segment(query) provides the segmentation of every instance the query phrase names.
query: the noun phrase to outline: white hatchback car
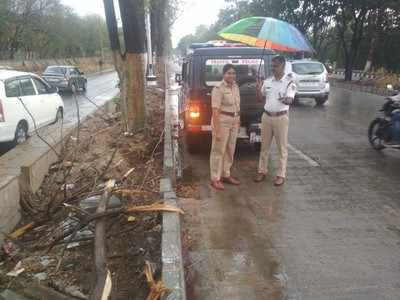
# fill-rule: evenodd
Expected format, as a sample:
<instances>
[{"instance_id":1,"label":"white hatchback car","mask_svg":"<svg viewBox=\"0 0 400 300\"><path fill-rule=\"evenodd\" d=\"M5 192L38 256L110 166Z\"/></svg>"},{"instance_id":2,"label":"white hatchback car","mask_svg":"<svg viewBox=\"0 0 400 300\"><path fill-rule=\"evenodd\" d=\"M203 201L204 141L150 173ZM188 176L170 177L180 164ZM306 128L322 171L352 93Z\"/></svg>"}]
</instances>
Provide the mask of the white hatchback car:
<instances>
[{"instance_id":1,"label":"white hatchback car","mask_svg":"<svg viewBox=\"0 0 400 300\"><path fill-rule=\"evenodd\" d=\"M324 104L328 99L330 91L330 85L328 79L328 73L324 65L317 61L309 60L306 59L302 60L297 60L287 61L285 73L293 73L294 75L297 87L296 100L300 98L314 98L317 104L320 105Z\"/></svg>"},{"instance_id":2,"label":"white hatchback car","mask_svg":"<svg viewBox=\"0 0 400 300\"><path fill-rule=\"evenodd\" d=\"M8 70L0 70L0 142L12 142L16 144L22 143L27 139L28 135L34 131L35 127L40 128L46 125L56 122L63 117L64 103L58 92L57 88L52 87L38 76L34 74Z\"/></svg>"}]
</instances>

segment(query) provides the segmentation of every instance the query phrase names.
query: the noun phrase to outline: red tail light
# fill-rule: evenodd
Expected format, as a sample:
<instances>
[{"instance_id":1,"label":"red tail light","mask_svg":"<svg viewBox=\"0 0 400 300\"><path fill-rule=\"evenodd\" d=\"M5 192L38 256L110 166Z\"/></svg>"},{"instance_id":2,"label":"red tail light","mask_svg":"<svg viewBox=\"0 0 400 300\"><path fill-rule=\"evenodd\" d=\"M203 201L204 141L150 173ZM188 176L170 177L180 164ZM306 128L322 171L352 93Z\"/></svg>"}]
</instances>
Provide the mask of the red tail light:
<instances>
[{"instance_id":1,"label":"red tail light","mask_svg":"<svg viewBox=\"0 0 400 300\"><path fill-rule=\"evenodd\" d=\"M1 99L0 101L0 122L5 122L4 110L3 107Z\"/></svg>"},{"instance_id":2,"label":"red tail light","mask_svg":"<svg viewBox=\"0 0 400 300\"><path fill-rule=\"evenodd\" d=\"M192 119L198 119L200 116L200 103L196 101L189 101L188 106L189 118Z\"/></svg>"}]
</instances>

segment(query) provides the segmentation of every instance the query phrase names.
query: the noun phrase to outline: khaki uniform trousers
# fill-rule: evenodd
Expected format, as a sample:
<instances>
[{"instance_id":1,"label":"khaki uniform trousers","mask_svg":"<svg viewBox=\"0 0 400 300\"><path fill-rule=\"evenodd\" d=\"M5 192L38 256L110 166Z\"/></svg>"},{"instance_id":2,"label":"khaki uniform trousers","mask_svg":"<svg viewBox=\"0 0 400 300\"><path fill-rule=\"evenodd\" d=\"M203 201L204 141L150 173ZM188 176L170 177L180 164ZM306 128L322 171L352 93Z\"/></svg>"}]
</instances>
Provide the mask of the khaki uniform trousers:
<instances>
[{"instance_id":1,"label":"khaki uniform trousers","mask_svg":"<svg viewBox=\"0 0 400 300\"><path fill-rule=\"evenodd\" d=\"M239 117L233 117L220 114L220 139L216 139L214 132L213 131L212 138L212 144L210 156L210 166L211 180L216 181L221 179L221 177L229 177L231 168L233 163L236 144L239 128Z\"/></svg>"},{"instance_id":2,"label":"khaki uniform trousers","mask_svg":"<svg viewBox=\"0 0 400 300\"><path fill-rule=\"evenodd\" d=\"M268 116L265 112L262 117L261 132L261 148L259 162L258 172L266 174L268 171L268 158L273 137L275 140L278 148L279 158L279 164L276 176L286 177L286 172L288 153L287 147L288 145L288 136L289 118L288 114L280 116Z\"/></svg>"}]
</instances>

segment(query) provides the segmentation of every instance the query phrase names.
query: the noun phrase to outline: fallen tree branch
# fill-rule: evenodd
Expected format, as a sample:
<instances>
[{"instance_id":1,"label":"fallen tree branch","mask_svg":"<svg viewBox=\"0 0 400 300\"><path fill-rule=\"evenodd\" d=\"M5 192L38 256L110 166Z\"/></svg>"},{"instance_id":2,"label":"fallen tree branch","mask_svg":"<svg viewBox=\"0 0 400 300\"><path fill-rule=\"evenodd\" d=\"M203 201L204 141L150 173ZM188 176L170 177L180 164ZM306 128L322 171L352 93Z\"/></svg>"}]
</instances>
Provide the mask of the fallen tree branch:
<instances>
[{"instance_id":1,"label":"fallen tree branch","mask_svg":"<svg viewBox=\"0 0 400 300\"><path fill-rule=\"evenodd\" d=\"M58 236L53 239L48 247L48 252L61 240L69 236L75 232L80 230L86 227L90 223L98 219L110 216L116 216L122 213L143 212L154 212L158 211L169 212L175 212L180 214L184 214L183 210L174 206L162 203L155 203L157 204L138 206L133 206L133 205L121 208L107 209L109 210L101 212L97 212L84 219L80 220L80 222L75 226L66 230L64 230L62 234Z\"/></svg>"},{"instance_id":2,"label":"fallen tree branch","mask_svg":"<svg viewBox=\"0 0 400 300\"><path fill-rule=\"evenodd\" d=\"M96 283L92 293L91 292L90 299L93 300L103 299L107 300L111 293L112 286L110 273L107 267L106 262L106 235L105 237L106 220L103 218L96 220L95 234L94 253L95 270L96 278ZM114 180L110 180L107 184L106 189L98 206L96 213L98 214L106 212L108 203L111 195L111 191L114 186L115 182Z\"/></svg>"}]
</instances>

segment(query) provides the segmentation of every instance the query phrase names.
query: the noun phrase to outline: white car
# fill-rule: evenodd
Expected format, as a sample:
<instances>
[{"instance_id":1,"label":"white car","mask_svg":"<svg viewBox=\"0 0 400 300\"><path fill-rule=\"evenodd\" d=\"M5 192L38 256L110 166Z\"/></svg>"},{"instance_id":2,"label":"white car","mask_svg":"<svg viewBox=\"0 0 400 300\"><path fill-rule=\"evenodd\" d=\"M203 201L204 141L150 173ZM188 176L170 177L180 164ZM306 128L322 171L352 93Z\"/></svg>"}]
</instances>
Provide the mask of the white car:
<instances>
[{"instance_id":1,"label":"white car","mask_svg":"<svg viewBox=\"0 0 400 300\"><path fill-rule=\"evenodd\" d=\"M302 59L304 60L297 60L287 61L285 73L293 73L296 83L297 87L296 100L300 98L314 98L318 105L323 105L328 99L330 91L330 85L328 79L328 73L324 65L317 61Z\"/></svg>"},{"instance_id":2,"label":"white car","mask_svg":"<svg viewBox=\"0 0 400 300\"><path fill-rule=\"evenodd\" d=\"M28 135L34 131L35 127L40 128L49 124L56 122L63 117L64 103L58 92L57 88L51 86L38 76L34 74L8 70L0 70L0 142L12 142L16 144L22 143L27 139Z\"/></svg>"}]
</instances>

